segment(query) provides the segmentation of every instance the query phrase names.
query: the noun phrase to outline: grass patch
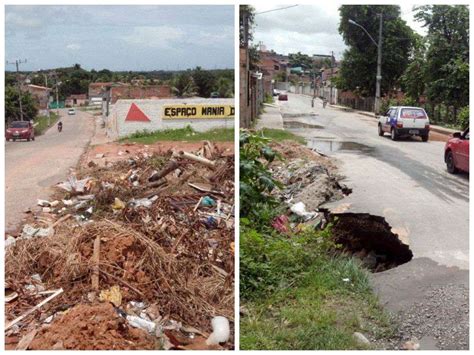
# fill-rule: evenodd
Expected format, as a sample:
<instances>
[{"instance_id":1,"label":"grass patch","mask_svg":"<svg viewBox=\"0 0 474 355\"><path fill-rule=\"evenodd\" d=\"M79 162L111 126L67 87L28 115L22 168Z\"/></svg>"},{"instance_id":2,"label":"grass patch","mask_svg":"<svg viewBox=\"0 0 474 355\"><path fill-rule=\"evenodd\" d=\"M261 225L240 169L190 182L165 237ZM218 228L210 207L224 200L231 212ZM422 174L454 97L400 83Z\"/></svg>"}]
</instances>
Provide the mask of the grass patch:
<instances>
[{"instance_id":1,"label":"grass patch","mask_svg":"<svg viewBox=\"0 0 474 355\"><path fill-rule=\"evenodd\" d=\"M309 272L294 286L279 289L268 296L243 303L248 315L241 317L240 328L240 342L242 350L342 350L355 349L362 350L371 348L355 342L352 334L357 331L375 338L390 336L394 331L389 318L380 306L369 285L367 273L351 259L322 257L308 268ZM349 278L348 283L342 280Z\"/></svg>"},{"instance_id":2,"label":"grass patch","mask_svg":"<svg viewBox=\"0 0 474 355\"><path fill-rule=\"evenodd\" d=\"M294 134L286 130L275 129L263 128L262 130L256 131L266 137L276 141L292 140L297 142L301 144L305 144L306 140L302 137Z\"/></svg>"},{"instance_id":3,"label":"grass patch","mask_svg":"<svg viewBox=\"0 0 474 355\"><path fill-rule=\"evenodd\" d=\"M50 112L50 126L48 126L48 120L49 122L48 116L39 116L33 121L38 124L34 127L35 131L35 135L41 135L50 127L54 126L58 120L59 116L54 112Z\"/></svg>"},{"instance_id":4,"label":"grass patch","mask_svg":"<svg viewBox=\"0 0 474 355\"><path fill-rule=\"evenodd\" d=\"M225 142L229 141L234 141L234 128L218 128L203 132L197 132L187 125L187 127L178 129L170 129L150 132L145 130L140 132L137 132L127 137L121 139L122 142L132 142L144 144L151 144L160 141L200 141L205 140Z\"/></svg>"}]
</instances>

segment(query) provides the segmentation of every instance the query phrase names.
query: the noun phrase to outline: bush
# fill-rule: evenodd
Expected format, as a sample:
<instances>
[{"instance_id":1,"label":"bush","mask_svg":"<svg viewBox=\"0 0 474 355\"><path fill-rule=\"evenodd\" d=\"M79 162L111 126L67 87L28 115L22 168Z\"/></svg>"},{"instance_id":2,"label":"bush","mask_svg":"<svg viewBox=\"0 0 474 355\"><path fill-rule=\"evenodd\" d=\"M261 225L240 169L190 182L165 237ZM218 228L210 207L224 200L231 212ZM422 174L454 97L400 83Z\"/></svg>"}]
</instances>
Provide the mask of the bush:
<instances>
[{"instance_id":1,"label":"bush","mask_svg":"<svg viewBox=\"0 0 474 355\"><path fill-rule=\"evenodd\" d=\"M457 118L457 122L456 122L459 127L463 129L467 128L469 124L469 106L462 107L458 114Z\"/></svg>"}]
</instances>

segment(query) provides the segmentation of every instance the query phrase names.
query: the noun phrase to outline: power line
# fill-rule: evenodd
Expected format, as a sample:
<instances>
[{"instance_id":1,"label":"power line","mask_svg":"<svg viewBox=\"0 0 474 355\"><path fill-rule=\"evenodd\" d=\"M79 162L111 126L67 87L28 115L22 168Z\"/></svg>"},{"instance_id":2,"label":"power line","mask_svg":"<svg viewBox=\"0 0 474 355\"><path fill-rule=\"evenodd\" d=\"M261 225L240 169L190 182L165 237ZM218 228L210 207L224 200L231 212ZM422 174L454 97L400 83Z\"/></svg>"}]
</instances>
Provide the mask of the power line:
<instances>
[{"instance_id":1,"label":"power line","mask_svg":"<svg viewBox=\"0 0 474 355\"><path fill-rule=\"evenodd\" d=\"M280 8L264 11L256 13L254 14L257 15L262 14L270 12L282 10L291 8L299 6L300 5L290 5L292 6L288 6Z\"/></svg>"}]
</instances>

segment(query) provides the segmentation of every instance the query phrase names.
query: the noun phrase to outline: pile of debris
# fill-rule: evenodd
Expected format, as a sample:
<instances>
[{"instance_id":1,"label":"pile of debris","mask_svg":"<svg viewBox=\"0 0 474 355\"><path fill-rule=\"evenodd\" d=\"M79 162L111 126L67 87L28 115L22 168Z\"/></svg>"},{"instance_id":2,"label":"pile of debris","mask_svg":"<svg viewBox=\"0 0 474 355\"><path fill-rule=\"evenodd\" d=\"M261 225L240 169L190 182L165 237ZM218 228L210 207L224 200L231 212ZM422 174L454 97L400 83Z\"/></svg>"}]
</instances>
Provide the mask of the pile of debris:
<instances>
[{"instance_id":1,"label":"pile of debris","mask_svg":"<svg viewBox=\"0 0 474 355\"><path fill-rule=\"evenodd\" d=\"M213 348L232 349L233 342L230 332L234 310L234 156L225 154L211 143L207 142L197 152L173 151L138 154L106 166L100 166L92 162L57 186L53 201L37 200L42 212L31 215L18 236L8 236L5 261L7 298L6 309L6 338L10 348L53 349L161 349L180 348L208 349ZM214 323L219 324L217 343L215 334ZM75 332L80 323L82 332Z\"/></svg>"},{"instance_id":2,"label":"pile of debris","mask_svg":"<svg viewBox=\"0 0 474 355\"><path fill-rule=\"evenodd\" d=\"M338 175L336 166L329 158L318 154L303 146L290 142L272 143L272 147L283 159L274 161L270 166L272 176L282 184L283 188L274 190L274 194L288 205L290 214L289 222L304 222L322 228L326 223L325 211L320 209L321 205L328 202L339 200L352 191L339 183L341 176ZM274 227L282 231L288 228L279 228L280 225L285 225L288 217L280 216L274 222Z\"/></svg>"}]
</instances>

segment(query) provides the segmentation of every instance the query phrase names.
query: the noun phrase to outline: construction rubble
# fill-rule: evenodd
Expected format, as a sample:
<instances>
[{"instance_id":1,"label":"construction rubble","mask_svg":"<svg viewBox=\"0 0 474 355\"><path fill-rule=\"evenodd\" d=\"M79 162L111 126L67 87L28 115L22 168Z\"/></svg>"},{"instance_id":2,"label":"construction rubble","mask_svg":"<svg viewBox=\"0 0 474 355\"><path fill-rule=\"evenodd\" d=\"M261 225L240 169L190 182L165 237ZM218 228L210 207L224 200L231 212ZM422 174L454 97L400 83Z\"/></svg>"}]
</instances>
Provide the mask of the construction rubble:
<instances>
[{"instance_id":1,"label":"construction rubble","mask_svg":"<svg viewBox=\"0 0 474 355\"><path fill-rule=\"evenodd\" d=\"M6 315L5 340L7 349L53 349L58 350L111 349L233 349L234 280L234 156L208 141L194 152L174 150L151 152L145 149L139 152L121 154L120 159L108 164L97 163L102 157L85 162L65 181L58 183L50 199L38 199L38 211L29 210L24 224L17 234L6 236L5 265L5 309Z\"/></svg>"}]
</instances>

